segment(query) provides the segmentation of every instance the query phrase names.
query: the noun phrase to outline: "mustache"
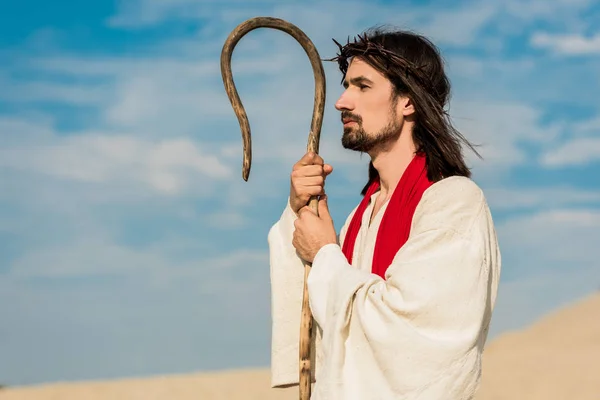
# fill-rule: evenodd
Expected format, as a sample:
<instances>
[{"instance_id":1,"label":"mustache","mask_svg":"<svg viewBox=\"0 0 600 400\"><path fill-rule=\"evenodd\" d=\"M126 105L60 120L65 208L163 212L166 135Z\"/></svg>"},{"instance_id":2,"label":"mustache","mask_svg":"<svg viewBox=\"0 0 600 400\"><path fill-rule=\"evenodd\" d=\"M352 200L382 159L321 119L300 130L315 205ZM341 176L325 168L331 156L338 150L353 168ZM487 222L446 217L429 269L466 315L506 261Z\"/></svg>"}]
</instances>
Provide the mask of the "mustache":
<instances>
[{"instance_id":1,"label":"mustache","mask_svg":"<svg viewBox=\"0 0 600 400\"><path fill-rule=\"evenodd\" d=\"M351 113L351 112L346 110L341 112L341 118L342 122L344 119L349 119L358 123L362 123L362 119L359 115Z\"/></svg>"}]
</instances>

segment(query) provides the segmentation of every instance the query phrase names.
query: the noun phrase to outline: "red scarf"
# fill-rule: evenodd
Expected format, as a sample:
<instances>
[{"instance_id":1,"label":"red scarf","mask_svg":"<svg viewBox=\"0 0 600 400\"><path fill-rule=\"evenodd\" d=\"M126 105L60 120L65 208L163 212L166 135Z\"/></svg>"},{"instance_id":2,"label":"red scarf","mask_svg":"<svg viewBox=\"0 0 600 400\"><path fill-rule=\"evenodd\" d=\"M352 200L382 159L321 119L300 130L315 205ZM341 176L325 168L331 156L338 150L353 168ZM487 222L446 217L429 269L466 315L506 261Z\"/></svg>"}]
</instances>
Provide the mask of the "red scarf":
<instances>
[{"instance_id":1,"label":"red scarf","mask_svg":"<svg viewBox=\"0 0 600 400\"><path fill-rule=\"evenodd\" d=\"M385 273L398 251L408 239L413 216L416 208L425 190L433 184L427 177L426 158L424 154L418 153L412 160L406 169L393 193L381 222L377 236L372 265L372 272L385 279ZM350 264L352 264L352 257L356 238L360 229L363 215L370 201L370 197L381 185L378 177L371 182L348 227L342 250Z\"/></svg>"}]
</instances>

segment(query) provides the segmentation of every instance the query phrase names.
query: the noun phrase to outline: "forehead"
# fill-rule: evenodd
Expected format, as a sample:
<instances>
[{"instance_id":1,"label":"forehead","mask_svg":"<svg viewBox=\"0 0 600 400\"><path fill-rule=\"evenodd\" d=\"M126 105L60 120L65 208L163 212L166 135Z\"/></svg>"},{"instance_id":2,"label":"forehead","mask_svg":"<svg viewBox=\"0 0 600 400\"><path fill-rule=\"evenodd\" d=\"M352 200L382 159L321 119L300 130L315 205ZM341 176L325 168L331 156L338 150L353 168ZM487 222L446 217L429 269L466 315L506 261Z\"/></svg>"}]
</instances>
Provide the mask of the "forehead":
<instances>
[{"instance_id":1,"label":"forehead","mask_svg":"<svg viewBox=\"0 0 600 400\"><path fill-rule=\"evenodd\" d=\"M348 68L346 74L346 79L349 80L355 77L362 76L374 82L377 81L386 79L384 75L360 58L355 57L350 60Z\"/></svg>"}]
</instances>

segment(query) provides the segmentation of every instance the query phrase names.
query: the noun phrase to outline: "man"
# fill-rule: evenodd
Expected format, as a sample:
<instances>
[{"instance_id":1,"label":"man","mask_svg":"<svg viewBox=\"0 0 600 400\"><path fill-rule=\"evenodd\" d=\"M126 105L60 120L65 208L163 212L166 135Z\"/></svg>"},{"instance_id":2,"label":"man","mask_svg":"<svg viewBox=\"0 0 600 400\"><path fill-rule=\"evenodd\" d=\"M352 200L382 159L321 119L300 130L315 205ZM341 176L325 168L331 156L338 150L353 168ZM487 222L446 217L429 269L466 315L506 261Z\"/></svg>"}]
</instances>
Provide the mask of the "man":
<instances>
[{"instance_id":1,"label":"man","mask_svg":"<svg viewBox=\"0 0 600 400\"><path fill-rule=\"evenodd\" d=\"M298 384L298 346L303 278L303 259L312 262L308 283L311 309L318 329L313 399L398 399L457 400L472 399L480 382L481 358L496 297L500 271L500 255L492 218L483 193L473 181L463 158L460 143L469 144L452 126L444 110L448 102L450 87L437 49L426 38L407 32L387 32L374 30L343 46L337 58L342 73L345 90L335 105L344 124L342 142L345 148L370 154L369 179L362 192L363 200L349 215L338 237L328 210L323 182L333 169L317 155L307 154L293 167L289 201L280 219L269 232L272 291L272 386L280 387ZM320 196L318 216L306 205L311 196Z\"/></svg>"}]
</instances>

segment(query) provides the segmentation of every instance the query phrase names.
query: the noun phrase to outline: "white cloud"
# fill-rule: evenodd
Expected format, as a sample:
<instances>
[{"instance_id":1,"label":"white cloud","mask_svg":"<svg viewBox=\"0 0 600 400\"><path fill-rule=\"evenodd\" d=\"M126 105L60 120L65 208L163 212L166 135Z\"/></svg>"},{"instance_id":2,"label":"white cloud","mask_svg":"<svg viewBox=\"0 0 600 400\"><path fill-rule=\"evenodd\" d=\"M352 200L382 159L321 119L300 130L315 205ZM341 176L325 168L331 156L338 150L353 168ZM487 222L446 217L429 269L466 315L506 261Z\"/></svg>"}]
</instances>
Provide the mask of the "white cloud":
<instances>
[{"instance_id":1,"label":"white cloud","mask_svg":"<svg viewBox=\"0 0 600 400\"><path fill-rule=\"evenodd\" d=\"M509 0L503 3L505 9L510 14L514 24L515 19L532 21L533 20L572 22L574 17L579 17L579 13L594 4L594 0L530 0L526 1L518 0Z\"/></svg>"},{"instance_id":2,"label":"white cloud","mask_svg":"<svg viewBox=\"0 0 600 400\"><path fill-rule=\"evenodd\" d=\"M208 139L214 134L206 131L207 123L220 117L229 119L234 114L224 91L217 54L203 52L200 61L196 55L165 57L116 58L101 57L53 56L46 58L35 58L18 66L27 70L50 75L47 81L41 80L34 83L21 82L17 80L4 82L4 88L21 87L16 99L26 103L41 100L78 107L84 105L94 105L103 126L136 132L143 132L144 136L160 137L187 135L197 132ZM269 58L244 56L248 43L244 42L234 56L232 67L236 83L249 76L254 80L260 80L267 76L279 73L292 64L283 54L272 54ZM53 79L57 76L79 77L77 84L56 83ZM240 92L247 92L246 85L240 84Z\"/></svg>"},{"instance_id":3,"label":"white cloud","mask_svg":"<svg viewBox=\"0 0 600 400\"><path fill-rule=\"evenodd\" d=\"M182 20L199 18L200 16L208 13L210 8L214 7L216 2L210 1L193 2L189 0L173 0L166 2L151 0L122 0L118 3L119 7L119 13L108 20L109 25L113 27L135 28L141 26L152 25L163 21L167 19L175 19ZM238 0L237 4L245 4ZM230 0L226 4L231 5Z\"/></svg>"},{"instance_id":4,"label":"white cloud","mask_svg":"<svg viewBox=\"0 0 600 400\"><path fill-rule=\"evenodd\" d=\"M6 279L20 281L35 278L46 278L61 279L77 277L114 277L122 279L136 279L142 285L162 286L175 285L182 280L192 279L200 281L196 288L203 293L216 293L230 285L244 284L235 275L247 265L252 266L259 265L268 266L268 253L263 249L253 249L239 248L231 249L218 256L197 256L191 261L176 261L170 252L175 251L180 252L188 247L196 247L195 242L185 238L170 238L166 244L159 244L137 249L132 247L119 244L104 234L98 234L77 239L72 242L57 246L46 246L31 250L11 263ZM255 271L243 275L248 279L245 283L265 285L269 282L254 282ZM185 248L178 248L176 241L182 241ZM209 276L210 280L203 280L202 276Z\"/></svg>"},{"instance_id":5,"label":"white cloud","mask_svg":"<svg viewBox=\"0 0 600 400\"><path fill-rule=\"evenodd\" d=\"M0 100L10 101L14 103L23 102L48 102L73 104L81 106L96 106L104 103L109 94L105 86L99 85L92 85L38 81L17 83L13 82L8 83L0 81L0 86L2 89L0 92Z\"/></svg>"},{"instance_id":6,"label":"white cloud","mask_svg":"<svg viewBox=\"0 0 600 400\"><path fill-rule=\"evenodd\" d=\"M285 19L306 30L310 37L320 46L330 41L331 33L326 29L315 29L311 27L335 26L335 31L342 35L353 35L370 26L377 24L392 24L419 31L435 39L438 43L456 46L474 45L488 52L503 44L481 33L482 28L492 25L499 27L502 32L509 33L522 32L529 25L538 21L553 22L567 28L578 28L582 26L581 14L594 3L590 0L534 0L526 2L511 0L501 4L493 1L475 2L466 1L451 7L441 7L437 4L430 6L400 6L375 2L365 3L358 1L345 2L335 1L320 2L306 1L299 3L289 2L283 3L270 0L250 3L239 1L218 2L213 0L198 2L183 0L166 2L154 0L122 0L115 15L107 21L113 27L138 29L158 25L171 20L184 20L203 21L204 25L202 29L205 34L214 34L216 24L227 24L232 31L234 25L256 15L268 15ZM334 17L340 10L344 10L344 18L340 20Z\"/></svg>"},{"instance_id":7,"label":"white cloud","mask_svg":"<svg viewBox=\"0 0 600 400\"><path fill-rule=\"evenodd\" d=\"M454 9L431 14L431 19L429 19L421 29L425 33L435 41L444 44L449 44L459 46L466 46L475 42L480 29L487 25L495 16L498 10L497 6L490 3L476 3Z\"/></svg>"},{"instance_id":8,"label":"white cloud","mask_svg":"<svg viewBox=\"0 0 600 400\"><path fill-rule=\"evenodd\" d=\"M165 259L147 251L139 252L127 247L108 242L100 238L83 238L66 246L35 249L30 249L28 253L16 260L11 266L11 277L16 279L73 277L80 276L130 276L136 273L142 275L147 279L151 273L155 273L157 269L165 269L168 264Z\"/></svg>"},{"instance_id":9,"label":"white cloud","mask_svg":"<svg viewBox=\"0 0 600 400\"><path fill-rule=\"evenodd\" d=\"M22 61L21 67L43 72L87 78L108 78L118 76L133 76L143 73L153 72L166 74L176 71L187 76L196 78L210 74L217 75L219 66L201 59L199 63L171 58L156 54L151 56L141 54L137 57L88 56L84 57L76 55L65 54L63 55L52 55L41 58L34 56L30 58L28 62Z\"/></svg>"},{"instance_id":10,"label":"white cloud","mask_svg":"<svg viewBox=\"0 0 600 400\"><path fill-rule=\"evenodd\" d=\"M100 106L101 121L109 128L154 139L198 135L206 142L220 141L223 136L207 127L219 124L232 130L231 141L239 139L239 128L222 86L218 65L215 39L206 45L213 60L189 60L194 54L135 58L58 56L36 60L30 64L37 70L96 78L111 77L102 94L110 93ZM308 126L312 106L313 84L308 60L299 46L284 34L275 33L245 38L234 55L234 76L252 125L254 150L253 169L261 162L283 162L285 167L302 154L306 135L292 136L284 132L294 127ZM517 104L506 101L482 102L478 97L488 98L477 93L473 98L463 94L450 111L470 139L483 145L484 164L471 157L479 173L491 177L526 161L528 157L520 142L548 143L556 134L557 128L541 129L539 122L540 111L526 104ZM478 7L458 7L431 14L424 8L403 15L427 33L444 32L439 39L445 43L467 44L476 31L494 16L494 7L485 4ZM137 15L154 15L145 22L152 25L164 19L181 17L180 12L192 17L196 11L207 12L205 3L197 4L183 0L169 3L147 1L121 2L122 10L129 10L117 18L133 18ZM313 35L311 26L318 19L326 20L334 14L338 3L325 3L318 11L295 4L276 5L277 14L304 26L303 21L312 21L307 26L317 45L328 43L333 48L330 38L336 35L334 31L325 29L315 30ZM391 5L357 3L344 21L348 29L359 31L367 8L381 15L391 15ZM177 192L184 183L173 175L158 170L147 179L151 186ZM323 133L326 142L330 131L336 128L337 112L331 107L339 88L328 84L328 103ZM356 165L355 158L339 149L338 135L327 149L330 160ZM213 11L212 18L205 28L219 24L220 19L230 19L247 11L224 7ZM490 61L498 72L517 66L532 69L531 60L517 60L505 65L502 60ZM302 64L306 66L303 72L292 75L288 66ZM326 63L328 78L338 78L336 67ZM458 19L462 21L460 30L443 28ZM471 70L482 72L481 67L471 63ZM283 49L272 55L275 44ZM96 101L91 90L89 102ZM58 89L55 94L59 99L62 93ZM336 31L346 29L336 24ZM264 3L260 7L269 7L271 3ZM85 96L86 90L78 92Z\"/></svg>"},{"instance_id":11,"label":"white cloud","mask_svg":"<svg viewBox=\"0 0 600 400\"><path fill-rule=\"evenodd\" d=\"M531 37L530 41L531 45L538 48L547 49L556 54L571 56L583 55L600 54L600 35L596 35L591 37L587 37L577 34L551 34L543 32L537 32Z\"/></svg>"},{"instance_id":12,"label":"white cloud","mask_svg":"<svg viewBox=\"0 0 600 400\"><path fill-rule=\"evenodd\" d=\"M206 219L209 225L217 229L224 230L235 230L247 227L249 223L249 218L241 212L231 211L225 211L223 212L214 212L209 215Z\"/></svg>"},{"instance_id":13,"label":"white cloud","mask_svg":"<svg viewBox=\"0 0 600 400\"><path fill-rule=\"evenodd\" d=\"M319 2L311 1L299 3L283 3L272 1L265 1L250 4L239 2L233 8L231 2L221 3L212 1L199 3L188 0L165 2L153 0L135 0L131 1L121 1L117 14L109 19L109 26L127 28L141 28L160 24L173 19L205 21L209 14L213 23L227 24L232 31L235 25L258 14L269 15L290 21L304 30L318 46L327 43L331 44L331 31L327 29L316 29L312 28L329 26L343 36L356 34L372 25L387 24L399 25L405 28L414 29L435 37L436 42L455 45L464 45L473 43L479 31L493 16L498 7L491 3L487 4L473 3L446 9L435 8L435 12L428 6L399 7L394 5L373 2L367 3L357 1L345 2L335 1ZM334 17L340 10L344 10L344 18L340 20ZM377 21L372 16L380 16ZM456 24L457 19L461 24Z\"/></svg>"},{"instance_id":14,"label":"white cloud","mask_svg":"<svg viewBox=\"0 0 600 400\"><path fill-rule=\"evenodd\" d=\"M559 146L545 152L541 157L540 161L542 165L551 168L578 165L583 165L600 160L600 138L584 137L580 137L571 140Z\"/></svg>"},{"instance_id":15,"label":"white cloud","mask_svg":"<svg viewBox=\"0 0 600 400\"><path fill-rule=\"evenodd\" d=\"M64 137L56 137L46 143L34 144L16 144L0 149L0 166L14 170L53 176L57 178L97 184L138 185L169 195L178 194L201 182L199 178L210 181L228 180L232 171L216 157L203 150L195 143L187 139L171 139L159 141L151 141L129 136L93 134L84 134ZM11 135L11 131L3 134Z\"/></svg>"},{"instance_id":16,"label":"white cloud","mask_svg":"<svg viewBox=\"0 0 600 400\"><path fill-rule=\"evenodd\" d=\"M308 60L299 45L265 58L252 52L271 45L250 38L241 44L234 55L233 66L234 77L250 119L253 133L253 161L251 182L242 187L239 171L242 148L237 120L223 89L217 62L203 60L197 64L183 57L132 58L63 56L58 55L22 63L46 76L78 76L82 82L101 82L109 96L96 106L99 113L95 129L69 132L68 136L59 136L52 127L57 121L49 120L33 125L22 118L0 119L6 156L0 163L14 170L48 175L72 182L102 184L104 190L98 191L85 184L79 190L71 186L69 190L78 192L77 198L87 205L101 201L130 199L132 194L152 192L177 195L193 193L205 198L218 193L224 198L221 216L204 222L229 229L240 228L249 222L238 215L240 207L248 207L261 197L272 196L276 178L288 178L278 165L291 169L291 163L301 156L305 148L312 109L314 83ZM231 182L231 176L237 178L233 184L222 185L219 193L210 182L223 181ZM69 99L46 92L45 97L69 105ZM301 63L306 66L303 72L292 74L288 66ZM287 158L280 157L284 145L292 149ZM58 183L55 191L65 191ZM57 197L46 191L48 198ZM26 133L17 135L18 128ZM328 136L325 124L323 136ZM145 197L136 194L137 201ZM231 175L234 166L237 173Z\"/></svg>"},{"instance_id":17,"label":"white cloud","mask_svg":"<svg viewBox=\"0 0 600 400\"><path fill-rule=\"evenodd\" d=\"M575 123L573 126L574 133L578 135L585 135L589 134L594 135L600 135L600 117L596 117L581 122Z\"/></svg>"},{"instance_id":18,"label":"white cloud","mask_svg":"<svg viewBox=\"0 0 600 400\"><path fill-rule=\"evenodd\" d=\"M493 75L512 76L516 75L534 73L536 66L536 60L530 57L526 56L514 59L507 59L502 57L486 58L476 56L458 55L452 54L447 57L447 72L452 77L466 78L466 82L473 82L484 81Z\"/></svg>"},{"instance_id":19,"label":"white cloud","mask_svg":"<svg viewBox=\"0 0 600 400\"><path fill-rule=\"evenodd\" d=\"M541 111L527 104L516 101L512 102L478 101L474 99L465 100L459 99L451 106L450 113L457 128L473 143L479 146L477 150L483 156L483 161L479 160L469 150L468 157L475 170L478 179L485 176L485 180L494 180L496 176L504 174L507 170L528 162L529 156L522 144L526 143L540 145L553 142L560 132L559 127L542 127L540 123Z\"/></svg>"},{"instance_id":20,"label":"white cloud","mask_svg":"<svg viewBox=\"0 0 600 400\"><path fill-rule=\"evenodd\" d=\"M25 145L33 145L46 142L54 137L55 133L52 127L53 118L46 114L42 115L38 114L30 114L25 117L11 116L0 116L0 143L3 148L20 144Z\"/></svg>"},{"instance_id":21,"label":"white cloud","mask_svg":"<svg viewBox=\"0 0 600 400\"><path fill-rule=\"evenodd\" d=\"M547 273L553 270L570 270L574 272L580 268L593 268L598 266L597 255L595 249L600 238L600 211L595 209L554 209L514 218L502 224L498 227L501 237L502 245L511 250L511 257L531 255L525 259L532 264L522 271L523 274L542 273ZM514 271L513 267L508 267Z\"/></svg>"},{"instance_id":22,"label":"white cloud","mask_svg":"<svg viewBox=\"0 0 600 400\"><path fill-rule=\"evenodd\" d=\"M268 363L268 264L268 255L262 250L240 248L214 257L207 256L178 262L164 248L134 249L118 245L111 241L96 239L73 242L71 246L40 249L17 260L14 270L0 275L0 311L5 329L0 347L4 362L0 362L0 371L4 384L15 385L54 381L99 379L251 365L256 362ZM192 248L201 245L186 238L178 238L177 245L182 241ZM230 352L236 354L235 360L223 360L222 355ZM240 340L239 331L245 332ZM89 346L100 342L102 346Z\"/></svg>"},{"instance_id":23,"label":"white cloud","mask_svg":"<svg viewBox=\"0 0 600 400\"><path fill-rule=\"evenodd\" d=\"M529 210L536 211L540 209L549 209L566 207L598 204L600 201L600 191L594 191L584 190L574 187L563 186L559 187L546 187L536 188L524 187L520 188L500 187L492 187L484 189L491 208L495 210L502 211Z\"/></svg>"}]
</instances>

